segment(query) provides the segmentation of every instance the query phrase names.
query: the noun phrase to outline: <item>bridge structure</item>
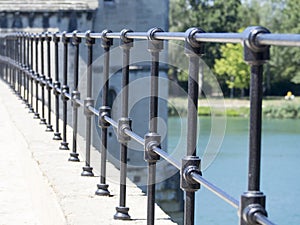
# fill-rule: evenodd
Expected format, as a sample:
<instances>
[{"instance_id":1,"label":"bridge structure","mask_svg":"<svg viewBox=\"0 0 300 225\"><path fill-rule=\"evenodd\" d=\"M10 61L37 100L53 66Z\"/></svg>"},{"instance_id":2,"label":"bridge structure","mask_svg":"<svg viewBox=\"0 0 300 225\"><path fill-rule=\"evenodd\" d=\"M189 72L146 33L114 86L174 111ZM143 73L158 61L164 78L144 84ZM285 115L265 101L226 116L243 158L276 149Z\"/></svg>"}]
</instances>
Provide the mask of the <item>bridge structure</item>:
<instances>
[{"instance_id":1,"label":"bridge structure","mask_svg":"<svg viewBox=\"0 0 300 225\"><path fill-rule=\"evenodd\" d=\"M210 191L238 210L240 225L258 224L269 225L273 224L266 210L266 195L260 191L261 133L262 111L262 88L263 66L270 58L270 46L274 45L283 46L300 46L300 34L271 34L268 29L258 26L248 27L243 33L208 33L198 28L191 28L184 32L165 32L157 27L145 32L135 32L125 29L120 32L105 30L101 33L86 32L82 33L75 32L71 33L62 32L54 33L3 33L0 37L0 45L1 77L27 105L31 113L46 126L46 131L54 132L53 140L62 140L59 148L63 150L69 149L67 139L67 121L68 101L71 101L73 115L72 124L73 140L69 161L79 161L77 149L77 136L78 126L77 122L78 108L82 107L85 115L85 146L86 150L85 165L82 169L81 176L94 176L91 164L91 131L92 117L97 117L97 124L101 129L101 161L100 178L95 195L110 196L106 173L107 165L107 130L109 126L115 127L117 137L120 144L120 162L119 203L114 214L114 220L130 220L129 209L126 203L127 144L130 139L139 143L144 152L144 159L147 163L148 170L147 187L147 225L155 224L155 201L156 165L161 157L180 171L180 187L185 192L184 203L184 225L195 225L195 192L202 186ZM203 48L206 42L223 43L239 43L243 45L244 53L244 59L250 66L251 73L250 94L249 160L248 173L248 188L246 192L241 192L240 199L236 199L209 181L201 171L201 160L196 154L197 130L197 113L199 88L198 84L199 76L199 61L204 52ZM160 147L161 137L157 129L158 101L159 79L159 54L163 47L165 41L175 40L183 41L185 45L185 54L189 61L188 84L187 144L185 157L179 162ZM146 40L148 44L148 50L151 57L151 65L149 103L150 107L148 132L141 137L131 128L134 121L128 115L130 64L130 53L135 41L140 39ZM108 104L108 94L110 66L111 61L110 50L115 39L119 40L123 59L122 72L121 117L115 120L111 117L111 109ZM93 61L93 47L97 39L101 40L101 45L104 51L102 77L103 81L102 96L102 103L99 108L95 108L92 93L93 74L91 66ZM78 88L78 48L83 39L87 47L87 63L86 98L81 100ZM68 48L71 43L75 46L73 87L69 87L68 76ZM59 60L63 61L62 85L58 73ZM62 133L59 124L59 110L62 102ZM58 44L63 46L62 55L58 50ZM56 113L53 124L52 109ZM54 65L55 70L51 71L50 65ZM54 101L54 110L52 106L52 97Z\"/></svg>"}]
</instances>

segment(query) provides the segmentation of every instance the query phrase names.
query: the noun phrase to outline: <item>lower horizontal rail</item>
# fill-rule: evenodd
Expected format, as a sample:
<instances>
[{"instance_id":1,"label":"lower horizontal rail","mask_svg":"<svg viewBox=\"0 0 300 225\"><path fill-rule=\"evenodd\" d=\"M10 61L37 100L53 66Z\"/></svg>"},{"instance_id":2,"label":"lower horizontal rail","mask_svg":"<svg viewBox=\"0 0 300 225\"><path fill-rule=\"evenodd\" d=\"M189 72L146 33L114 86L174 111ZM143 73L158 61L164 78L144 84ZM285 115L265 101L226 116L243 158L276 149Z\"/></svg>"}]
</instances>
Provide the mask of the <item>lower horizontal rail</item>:
<instances>
[{"instance_id":1,"label":"lower horizontal rail","mask_svg":"<svg viewBox=\"0 0 300 225\"><path fill-rule=\"evenodd\" d=\"M277 225L275 224L269 220L266 216L260 213L256 213L255 216L255 218L256 222L257 222L262 225Z\"/></svg>"},{"instance_id":2,"label":"lower horizontal rail","mask_svg":"<svg viewBox=\"0 0 300 225\"><path fill-rule=\"evenodd\" d=\"M168 162L178 169L179 171L181 167L181 163L179 162L175 159L171 157L168 153L157 147L154 147L153 151L155 152L163 158Z\"/></svg>"},{"instance_id":3,"label":"lower horizontal rail","mask_svg":"<svg viewBox=\"0 0 300 225\"><path fill-rule=\"evenodd\" d=\"M128 129L125 129L124 132L126 134L136 141L137 142L141 144L142 145L144 145L145 142L144 139L135 133Z\"/></svg>"},{"instance_id":4,"label":"lower horizontal rail","mask_svg":"<svg viewBox=\"0 0 300 225\"><path fill-rule=\"evenodd\" d=\"M104 119L111 125L115 128L118 128L118 123L111 118L107 116L104 116Z\"/></svg>"},{"instance_id":5,"label":"lower horizontal rail","mask_svg":"<svg viewBox=\"0 0 300 225\"><path fill-rule=\"evenodd\" d=\"M75 102L81 106L83 107L84 106L84 102L83 101L79 99L75 99Z\"/></svg>"},{"instance_id":6,"label":"lower horizontal rail","mask_svg":"<svg viewBox=\"0 0 300 225\"><path fill-rule=\"evenodd\" d=\"M206 188L219 197L237 209L239 208L239 201L234 198L219 188L217 187L213 184L208 181L200 175L197 173L191 173L191 175L195 181L196 181Z\"/></svg>"},{"instance_id":7,"label":"lower horizontal rail","mask_svg":"<svg viewBox=\"0 0 300 225\"><path fill-rule=\"evenodd\" d=\"M91 112L95 115L98 116L99 114L99 110L96 109L92 106L88 106L88 108L90 111Z\"/></svg>"}]
</instances>

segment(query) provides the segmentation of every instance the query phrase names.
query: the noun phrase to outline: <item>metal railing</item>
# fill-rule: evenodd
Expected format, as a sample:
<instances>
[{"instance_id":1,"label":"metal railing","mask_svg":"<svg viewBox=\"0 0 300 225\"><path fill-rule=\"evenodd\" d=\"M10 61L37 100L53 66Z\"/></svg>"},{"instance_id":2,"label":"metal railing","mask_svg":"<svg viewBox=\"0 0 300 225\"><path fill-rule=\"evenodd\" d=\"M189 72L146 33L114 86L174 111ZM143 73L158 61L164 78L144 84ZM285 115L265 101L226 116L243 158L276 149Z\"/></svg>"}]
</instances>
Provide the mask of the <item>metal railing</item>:
<instances>
[{"instance_id":1,"label":"metal railing","mask_svg":"<svg viewBox=\"0 0 300 225\"><path fill-rule=\"evenodd\" d=\"M101 129L101 155L100 182L97 186L96 195L105 196L110 194L106 180L107 132L109 125L117 129L117 137L120 144L120 200L113 219L130 220L126 203L127 143L131 138L144 147L144 159L148 164L147 207L147 224L155 224L155 201L156 163L161 157L180 170L181 188L185 193L184 224L189 225L194 225L195 203L195 193L202 185L238 210L241 225L252 224L262 224L267 225L274 224L268 219L265 207L265 196L260 190L261 131L262 93L262 86L263 64L270 59L269 52L270 45L300 46L300 34L272 34L264 27L249 27L242 33L206 33L202 30L197 28L191 28L184 32L164 32L158 28L154 28L146 32L135 32L125 29L118 33L105 30L101 33L88 32L84 33L43 33L39 34L23 33L0 34L0 46L1 78L9 84L27 105L34 117L47 126L46 131L53 131L51 121L51 98L52 90L55 97L55 125L54 140L62 140L60 149L69 149L66 136L67 122L67 101L72 101L73 118L72 122L73 134L73 143L69 161L79 161L77 150L77 130L78 108L83 107L86 120L86 163L81 176L93 176L93 169L90 165L91 125L92 116L98 117L98 125ZM199 59L202 55L205 42L236 43L244 44L244 59L251 67L250 102L250 134L248 184L248 191L241 195L240 201L234 198L210 182L201 174L200 159L196 154L197 128L198 87ZM185 42L185 53L189 60L188 99L187 131L187 144L186 155L181 162L176 160L160 147L161 138L157 130L157 123L158 107L159 54L163 47L163 40L180 40ZM148 41L148 50L151 56L151 66L149 130L142 138L131 129L131 120L128 116L128 90L129 78L130 52L135 39L143 39ZM117 122L111 118L111 109L108 105L109 71L110 65L110 49L113 44L113 39L119 39L123 55L122 76L122 108L121 117ZM102 91L102 103L99 109L95 108L92 93L92 75L93 47L96 39L101 39L101 45L104 50L102 79L104 83ZM82 101L78 89L78 66L79 48L82 38L87 46L87 97ZM68 47L72 43L75 48L74 59L74 85L71 89L68 85ZM63 125L62 138L59 129L59 97L61 97L63 113ZM59 81L59 61L61 57L63 62L62 87ZM44 70L44 41L47 46L47 74ZM48 113L45 119L45 87L48 95ZM39 112L39 87L41 91L41 116ZM59 55L58 44L63 44L63 55ZM54 64L54 72L51 71L50 64ZM51 43L54 47L51 52Z\"/></svg>"}]
</instances>

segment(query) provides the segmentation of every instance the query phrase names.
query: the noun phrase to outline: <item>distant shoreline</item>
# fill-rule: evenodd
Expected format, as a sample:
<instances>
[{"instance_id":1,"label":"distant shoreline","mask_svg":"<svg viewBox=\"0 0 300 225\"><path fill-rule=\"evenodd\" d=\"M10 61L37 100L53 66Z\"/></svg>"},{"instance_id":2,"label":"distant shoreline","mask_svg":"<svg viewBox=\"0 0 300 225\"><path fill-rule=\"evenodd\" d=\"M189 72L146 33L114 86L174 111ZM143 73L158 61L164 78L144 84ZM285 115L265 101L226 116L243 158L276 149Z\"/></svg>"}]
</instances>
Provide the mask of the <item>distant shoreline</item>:
<instances>
[{"instance_id":1,"label":"distant shoreline","mask_svg":"<svg viewBox=\"0 0 300 225\"><path fill-rule=\"evenodd\" d=\"M231 99L227 98L225 99L212 98L208 99L199 99L198 104L198 116L211 116L212 114L215 116L223 116L225 115L231 117L249 117L250 111L250 103L249 99ZM300 118L300 97L297 97L293 100L285 100L284 97L267 97L263 99L263 116L269 118L294 118L292 119ZM169 98L168 105L168 112L169 116L183 116L187 115L187 99L181 98L175 97L177 98Z\"/></svg>"}]
</instances>

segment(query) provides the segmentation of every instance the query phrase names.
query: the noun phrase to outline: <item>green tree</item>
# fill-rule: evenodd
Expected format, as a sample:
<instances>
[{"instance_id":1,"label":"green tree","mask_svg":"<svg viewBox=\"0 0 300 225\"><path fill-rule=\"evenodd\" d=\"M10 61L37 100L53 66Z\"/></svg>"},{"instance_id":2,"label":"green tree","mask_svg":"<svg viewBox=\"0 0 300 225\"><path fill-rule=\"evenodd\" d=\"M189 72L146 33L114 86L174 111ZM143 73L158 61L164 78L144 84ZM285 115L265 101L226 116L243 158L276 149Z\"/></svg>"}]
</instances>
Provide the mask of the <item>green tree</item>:
<instances>
[{"instance_id":1,"label":"green tree","mask_svg":"<svg viewBox=\"0 0 300 225\"><path fill-rule=\"evenodd\" d=\"M222 59L216 59L215 63L214 68L215 73L220 76L225 76L226 83L231 90L235 88L241 89L242 96L243 98L244 89L249 87L250 74L249 70L249 66L244 62L243 57L243 49L242 45L238 44L232 44L231 43L221 46L221 51Z\"/></svg>"},{"instance_id":2,"label":"green tree","mask_svg":"<svg viewBox=\"0 0 300 225\"><path fill-rule=\"evenodd\" d=\"M250 0L243 5L241 12L244 16L245 26L254 25L260 25L268 28L273 33L300 33L300 13L299 15L300 6L298 0ZM287 47L271 46L271 58L268 63L267 76L265 82L267 88L271 89L271 94L280 95L284 94L293 87L292 83L300 84L300 72L299 68L300 64L300 51L299 47Z\"/></svg>"},{"instance_id":3,"label":"green tree","mask_svg":"<svg viewBox=\"0 0 300 225\"><path fill-rule=\"evenodd\" d=\"M241 5L241 0L226 0L228 1L220 0L170 0L170 14L169 18L170 26L170 31L179 31L183 32L192 27L199 27L208 32L233 32L237 31L240 27L240 23L239 12ZM205 54L203 58L208 66L212 69L216 59L220 58L220 44L216 43L205 43ZM187 80L187 75L186 71L179 74L180 80ZM171 70L170 74L175 74L177 73ZM177 55L175 51L172 52L175 54L173 58Z\"/></svg>"},{"instance_id":4,"label":"green tree","mask_svg":"<svg viewBox=\"0 0 300 225\"><path fill-rule=\"evenodd\" d=\"M295 83L300 84L300 51L299 47L279 48L277 46L278 52L278 59L277 64L272 65L277 69L280 68L282 76L283 77ZM281 24L281 31L285 33L300 33L300 25L299 23L300 19L300 15L299 13L300 9L300 5L298 0L286 0L284 9L283 10L283 16L284 14L283 20Z\"/></svg>"}]
</instances>

